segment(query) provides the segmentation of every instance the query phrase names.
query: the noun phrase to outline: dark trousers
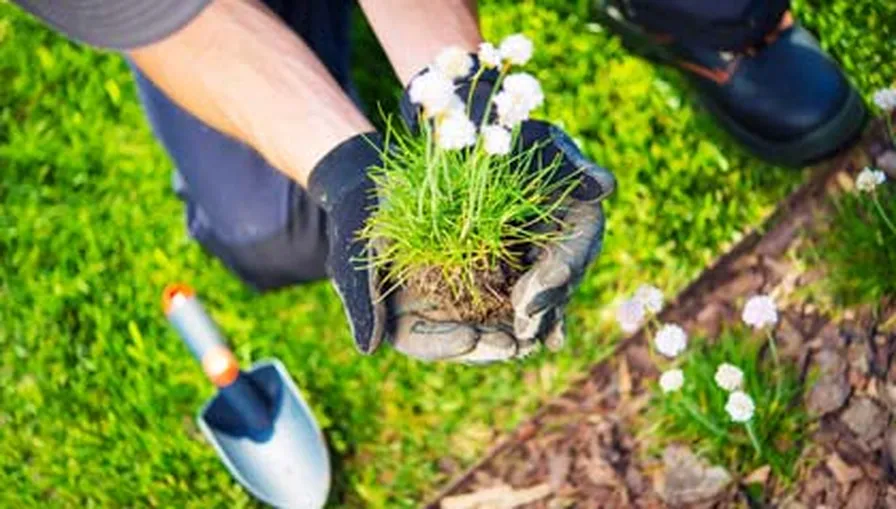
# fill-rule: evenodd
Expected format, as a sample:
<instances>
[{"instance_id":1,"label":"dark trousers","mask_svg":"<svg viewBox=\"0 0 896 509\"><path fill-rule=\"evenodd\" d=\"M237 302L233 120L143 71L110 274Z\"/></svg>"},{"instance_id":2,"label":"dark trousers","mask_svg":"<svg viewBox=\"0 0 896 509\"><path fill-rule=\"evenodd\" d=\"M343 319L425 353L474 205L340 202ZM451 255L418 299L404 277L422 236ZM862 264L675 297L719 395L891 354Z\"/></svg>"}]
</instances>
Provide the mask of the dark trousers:
<instances>
[{"instance_id":1,"label":"dark trousers","mask_svg":"<svg viewBox=\"0 0 896 509\"><path fill-rule=\"evenodd\" d=\"M245 282L256 289L265 290L325 277L324 264L327 253L324 215L299 186L265 162L252 148L215 130L178 106L136 69L135 78L142 103L154 131L175 164L174 182L175 192L184 201L188 231L199 242ZM637 22L654 31L725 47L767 32L774 26L788 0L629 0L625 7ZM349 56L349 28L351 0L266 0L267 4L310 46L346 91L351 91ZM762 23L773 18L766 28Z\"/></svg>"}]
</instances>

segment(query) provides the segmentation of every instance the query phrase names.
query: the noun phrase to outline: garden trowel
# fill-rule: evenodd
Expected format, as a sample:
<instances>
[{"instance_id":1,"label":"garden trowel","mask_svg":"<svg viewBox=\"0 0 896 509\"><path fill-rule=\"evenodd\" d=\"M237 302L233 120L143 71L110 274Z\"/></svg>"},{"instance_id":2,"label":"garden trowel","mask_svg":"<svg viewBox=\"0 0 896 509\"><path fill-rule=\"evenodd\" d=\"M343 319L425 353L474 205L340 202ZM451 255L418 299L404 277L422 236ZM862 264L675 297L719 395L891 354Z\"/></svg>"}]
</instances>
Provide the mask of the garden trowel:
<instances>
[{"instance_id":1,"label":"garden trowel","mask_svg":"<svg viewBox=\"0 0 896 509\"><path fill-rule=\"evenodd\" d=\"M232 475L252 494L265 503L284 508L323 508L330 488L330 462L325 442L311 412L282 364L276 360L258 362L247 371L240 370L237 362L218 329L190 288L183 285L171 285L164 291L163 302L167 317L203 368L207 376L218 388L217 393L201 407L197 417L198 425Z\"/></svg>"}]
</instances>

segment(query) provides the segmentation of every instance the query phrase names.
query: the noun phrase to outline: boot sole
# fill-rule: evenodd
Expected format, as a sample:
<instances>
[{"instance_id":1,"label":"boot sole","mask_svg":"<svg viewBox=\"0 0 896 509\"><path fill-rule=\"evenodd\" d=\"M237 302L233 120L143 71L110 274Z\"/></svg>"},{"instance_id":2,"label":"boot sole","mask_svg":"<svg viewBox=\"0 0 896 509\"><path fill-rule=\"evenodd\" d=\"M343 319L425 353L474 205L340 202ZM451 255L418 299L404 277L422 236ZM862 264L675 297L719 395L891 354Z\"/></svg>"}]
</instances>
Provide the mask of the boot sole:
<instances>
[{"instance_id":1,"label":"boot sole","mask_svg":"<svg viewBox=\"0 0 896 509\"><path fill-rule=\"evenodd\" d=\"M866 123L868 115L862 99L851 86L848 96L836 114L828 121L809 132L793 140L777 141L764 138L746 128L715 103L698 93L700 103L719 120L722 127L735 139L763 160L777 164L794 167L799 167L822 160L842 150L858 138ZM632 52L650 61L663 65L676 66L674 56L664 48L651 41L647 35L635 25L624 20L616 8L609 5L609 0L597 0L597 20L619 36L624 46Z\"/></svg>"}]
</instances>

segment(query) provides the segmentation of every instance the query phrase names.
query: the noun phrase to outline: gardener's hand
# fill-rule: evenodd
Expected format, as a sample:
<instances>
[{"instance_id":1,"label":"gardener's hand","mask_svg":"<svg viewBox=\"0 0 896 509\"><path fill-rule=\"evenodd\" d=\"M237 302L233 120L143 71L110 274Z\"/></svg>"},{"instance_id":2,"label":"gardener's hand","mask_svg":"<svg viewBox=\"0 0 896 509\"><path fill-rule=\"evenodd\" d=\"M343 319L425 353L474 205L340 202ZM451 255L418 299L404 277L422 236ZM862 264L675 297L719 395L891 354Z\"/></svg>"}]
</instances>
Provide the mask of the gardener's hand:
<instances>
[{"instance_id":1,"label":"gardener's hand","mask_svg":"<svg viewBox=\"0 0 896 509\"><path fill-rule=\"evenodd\" d=\"M565 306L588 266L601 251L605 222L601 202L615 190L615 179L611 173L585 157L570 137L557 127L541 121L525 121L521 128L521 146L525 148L537 143L542 144L541 167L559 158L563 161L553 178L558 179L572 178L578 180L575 189L564 201L561 240L544 248L533 248L527 259L533 264L514 286L511 297L515 313L514 334L522 342L540 339L551 350L558 350L564 344L563 318Z\"/></svg>"},{"instance_id":2,"label":"gardener's hand","mask_svg":"<svg viewBox=\"0 0 896 509\"><path fill-rule=\"evenodd\" d=\"M515 284L511 294L515 317L513 331L519 350L528 351L539 341L552 350L560 349L565 341L563 326L565 306L588 266L601 251L605 223L601 202L615 190L615 179L610 172L584 157L570 137L557 127L545 122L528 120L522 123L517 149L524 151L537 144L541 147L540 160L534 162L531 169L534 173L560 159L561 165L552 177L559 182L575 182L575 190L563 201L562 233L561 240L545 248L534 248L524 260L531 267ZM494 70L485 72L473 83L470 79L476 72L475 67L467 77L456 81L456 93L463 102L470 98L469 111L471 120L478 126L482 126L488 100L492 97L498 74ZM406 92L400 105L404 120L413 130L417 127L421 112ZM496 113L492 108L489 123L497 123Z\"/></svg>"},{"instance_id":3,"label":"gardener's hand","mask_svg":"<svg viewBox=\"0 0 896 509\"><path fill-rule=\"evenodd\" d=\"M533 348L535 342L521 343L513 336L513 323L486 325L463 322L449 312L421 300L413 300L399 289L386 296L382 295L379 274L369 263L375 249L356 235L377 205L375 186L368 174L369 169L380 164L382 140L378 134L370 133L349 139L332 150L317 164L310 177L308 192L326 212L329 243L327 270L343 303L357 348L364 353L373 353L387 336L395 348L405 354L425 361L446 360L475 363L504 360L525 355Z\"/></svg>"}]
</instances>

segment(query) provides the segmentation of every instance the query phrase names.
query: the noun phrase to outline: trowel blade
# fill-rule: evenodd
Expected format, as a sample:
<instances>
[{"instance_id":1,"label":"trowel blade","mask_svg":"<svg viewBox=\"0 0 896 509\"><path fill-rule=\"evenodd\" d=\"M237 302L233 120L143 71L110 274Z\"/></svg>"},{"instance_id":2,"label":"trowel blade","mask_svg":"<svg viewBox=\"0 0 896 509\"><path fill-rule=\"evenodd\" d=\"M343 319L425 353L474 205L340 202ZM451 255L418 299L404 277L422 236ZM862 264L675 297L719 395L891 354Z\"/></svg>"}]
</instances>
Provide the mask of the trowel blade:
<instances>
[{"instance_id":1,"label":"trowel blade","mask_svg":"<svg viewBox=\"0 0 896 509\"><path fill-rule=\"evenodd\" d=\"M324 438L309 408L282 364L276 360L267 360L256 364L246 373L261 387L276 398L272 432L261 439L235 435L222 430L214 413L215 397L201 409L197 418L199 426L233 476L258 499L276 507L303 509L319 509L325 505L331 482L329 456Z\"/></svg>"}]
</instances>

